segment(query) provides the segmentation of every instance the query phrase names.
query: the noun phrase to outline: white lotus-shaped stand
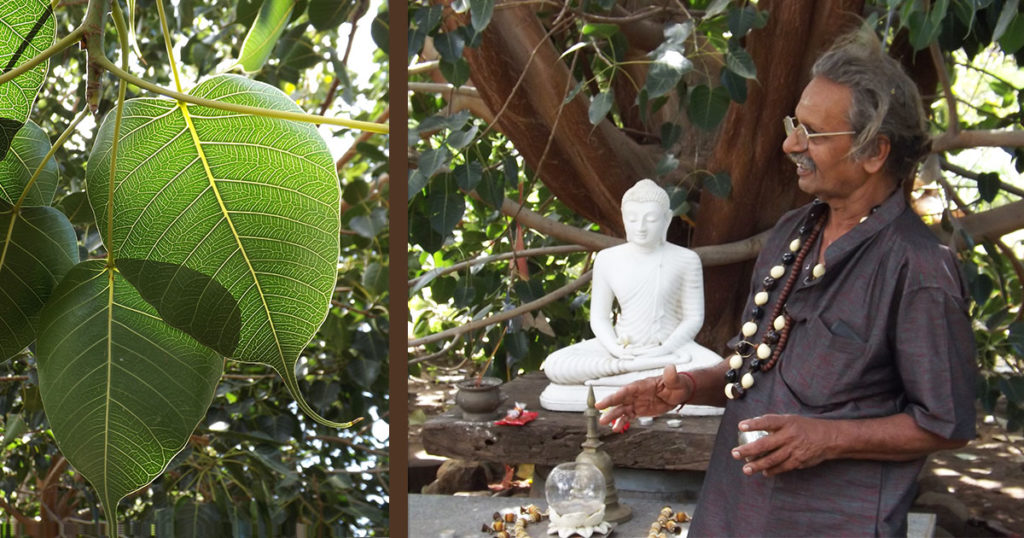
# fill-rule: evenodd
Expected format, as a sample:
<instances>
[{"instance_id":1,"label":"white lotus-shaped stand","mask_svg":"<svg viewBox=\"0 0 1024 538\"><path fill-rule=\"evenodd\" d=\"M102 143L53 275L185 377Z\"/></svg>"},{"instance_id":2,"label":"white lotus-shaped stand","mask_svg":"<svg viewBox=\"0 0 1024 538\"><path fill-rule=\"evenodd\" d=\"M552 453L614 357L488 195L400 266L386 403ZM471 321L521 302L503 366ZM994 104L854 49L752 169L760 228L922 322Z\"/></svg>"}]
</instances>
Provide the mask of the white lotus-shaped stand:
<instances>
[{"instance_id":1,"label":"white lotus-shaped stand","mask_svg":"<svg viewBox=\"0 0 1024 538\"><path fill-rule=\"evenodd\" d=\"M562 507L567 512L560 514L553 505L549 510L550 523L548 529L548 535L558 534L560 538L566 538L576 535L588 538L595 532L606 534L612 529L613 524L603 521L605 511L603 502L598 503L576 503L572 506Z\"/></svg>"}]
</instances>

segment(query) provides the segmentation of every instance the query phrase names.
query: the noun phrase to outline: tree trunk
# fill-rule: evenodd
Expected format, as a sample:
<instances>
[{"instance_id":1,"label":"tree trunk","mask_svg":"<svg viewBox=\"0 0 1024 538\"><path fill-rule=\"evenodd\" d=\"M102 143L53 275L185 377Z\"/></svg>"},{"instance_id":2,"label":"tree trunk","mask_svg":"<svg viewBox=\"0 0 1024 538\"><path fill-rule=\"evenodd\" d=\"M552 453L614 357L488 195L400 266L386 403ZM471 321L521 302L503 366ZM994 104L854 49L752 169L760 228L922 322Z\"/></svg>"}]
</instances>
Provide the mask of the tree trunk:
<instances>
[{"instance_id":1,"label":"tree trunk","mask_svg":"<svg viewBox=\"0 0 1024 538\"><path fill-rule=\"evenodd\" d=\"M733 104L727 114L708 168L714 172L728 171L732 179L732 193L729 199L722 199L703 191L693 241L695 246L720 244L745 238L771 227L784 212L808 201L809 197L797 189L794 166L780 149L784 138L781 118L793 113L803 87L809 79L809 70L817 56L831 45L833 39L859 23L858 18L841 13L862 13L863 0L771 0L760 2L758 8L770 12L766 28L750 32L747 45L757 67L758 81L749 85L748 101L742 105ZM740 325L753 261L714 268L704 274L706 311L705 322L698 339L713 350L722 351L727 340L734 336Z\"/></svg>"},{"instance_id":2,"label":"tree trunk","mask_svg":"<svg viewBox=\"0 0 1024 538\"><path fill-rule=\"evenodd\" d=\"M537 16L533 4L505 5L495 11L491 22L483 34L481 45L476 49L467 48L465 52L473 81L481 97L497 118L497 127L514 142L530 169L538 173L544 183L568 208L619 236L623 234L619 204L622 194L640 178L651 176L655 165L640 146L606 120L594 127L588 120L589 103L582 94L563 106L563 99L576 83Z\"/></svg>"}]
</instances>

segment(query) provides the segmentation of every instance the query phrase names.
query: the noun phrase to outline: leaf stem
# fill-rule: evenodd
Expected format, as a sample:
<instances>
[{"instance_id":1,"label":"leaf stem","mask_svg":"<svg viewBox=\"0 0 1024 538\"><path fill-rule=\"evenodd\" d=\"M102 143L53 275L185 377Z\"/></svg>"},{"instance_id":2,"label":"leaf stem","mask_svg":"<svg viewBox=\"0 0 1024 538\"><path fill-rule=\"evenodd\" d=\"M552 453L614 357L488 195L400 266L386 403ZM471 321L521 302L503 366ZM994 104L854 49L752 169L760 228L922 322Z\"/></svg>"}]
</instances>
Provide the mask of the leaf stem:
<instances>
[{"instance_id":1,"label":"leaf stem","mask_svg":"<svg viewBox=\"0 0 1024 538\"><path fill-rule=\"evenodd\" d=\"M476 320L453 328L416 339L408 339L408 348L421 346L449 338L511 319L524 313L538 309L578 290L590 282L592 275L592 271L588 271L575 280L540 298L487 318Z\"/></svg>"},{"instance_id":2,"label":"leaf stem","mask_svg":"<svg viewBox=\"0 0 1024 538\"><path fill-rule=\"evenodd\" d=\"M164 41L168 56L168 62L171 67L174 80L177 91L183 93L178 69L176 64L172 46L170 32L168 27L164 8L162 0L156 0L161 27Z\"/></svg>"},{"instance_id":3,"label":"leaf stem","mask_svg":"<svg viewBox=\"0 0 1024 538\"><path fill-rule=\"evenodd\" d=\"M329 124L382 134L389 134L388 125L343 118L321 116L310 114L267 109L212 100L193 96L167 89L142 79L118 67L105 57L98 57L97 63L115 75L126 81L153 92L162 95L184 102L202 106L245 114L318 124Z\"/></svg>"},{"instance_id":4,"label":"leaf stem","mask_svg":"<svg viewBox=\"0 0 1024 538\"><path fill-rule=\"evenodd\" d=\"M107 260L107 267L114 268L113 220L117 157L126 91L126 82L121 78L119 83L114 130L111 148L110 167L110 181L108 190L107 211L107 236L106 240ZM129 45L127 29L118 2L113 2L112 18L117 32L120 48L122 66L127 69Z\"/></svg>"},{"instance_id":5,"label":"leaf stem","mask_svg":"<svg viewBox=\"0 0 1024 538\"><path fill-rule=\"evenodd\" d=\"M79 26L66 36L31 59L8 72L0 74L0 84L5 83L17 77L33 68L44 61L78 42L84 33L84 28Z\"/></svg>"}]
</instances>

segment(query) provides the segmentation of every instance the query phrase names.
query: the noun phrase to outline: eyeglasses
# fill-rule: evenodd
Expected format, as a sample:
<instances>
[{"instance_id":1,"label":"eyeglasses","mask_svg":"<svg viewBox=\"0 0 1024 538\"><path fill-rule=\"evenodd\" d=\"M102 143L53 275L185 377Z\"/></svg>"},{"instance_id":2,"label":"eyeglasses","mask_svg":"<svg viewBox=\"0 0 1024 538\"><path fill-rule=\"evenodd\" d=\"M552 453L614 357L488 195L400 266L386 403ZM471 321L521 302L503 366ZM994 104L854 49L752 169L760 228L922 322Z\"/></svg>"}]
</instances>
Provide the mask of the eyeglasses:
<instances>
[{"instance_id":1,"label":"eyeglasses","mask_svg":"<svg viewBox=\"0 0 1024 538\"><path fill-rule=\"evenodd\" d=\"M798 122L793 116L786 116L783 121L785 132L787 137L795 132L798 144L802 147L808 145L811 138L833 136L848 134L855 134L857 131L843 131L815 133L809 133L804 125L798 123Z\"/></svg>"}]
</instances>

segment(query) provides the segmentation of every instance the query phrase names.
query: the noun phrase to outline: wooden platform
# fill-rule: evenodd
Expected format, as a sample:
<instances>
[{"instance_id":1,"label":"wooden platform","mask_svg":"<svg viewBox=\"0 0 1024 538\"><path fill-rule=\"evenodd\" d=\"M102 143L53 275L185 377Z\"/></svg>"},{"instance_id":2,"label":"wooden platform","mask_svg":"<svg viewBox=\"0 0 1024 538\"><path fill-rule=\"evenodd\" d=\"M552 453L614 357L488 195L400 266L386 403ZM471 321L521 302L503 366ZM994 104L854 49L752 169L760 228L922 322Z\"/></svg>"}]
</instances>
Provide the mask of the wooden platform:
<instances>
[{"instance_id":1,"label":"wooden platform","mask_svg":"<svg viewBox=\"0 0 1024 538\"><path fill-rule=\"evenodd\" d=\"M548 411L540 407L539 394L549 382L542 372L531 372L502 386L509 407L515 402L524 402L529 410L540 412L538 418L524 426L498 426L490 422L464 421L455 407L444 414L427 421L422 429L422 443L428 453L452 458L513 464L526 463L553 465L575 459L585 438L586 424L582 413ZM658 417L651 426L641 426L635 422L625 434L615 434L607 427L601 427L602 449L607 452L617 467L663 470L706 470L720 417L682 417L681 427L668 427L665 417Z\"/></svg>"}]
</instances>

